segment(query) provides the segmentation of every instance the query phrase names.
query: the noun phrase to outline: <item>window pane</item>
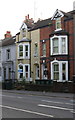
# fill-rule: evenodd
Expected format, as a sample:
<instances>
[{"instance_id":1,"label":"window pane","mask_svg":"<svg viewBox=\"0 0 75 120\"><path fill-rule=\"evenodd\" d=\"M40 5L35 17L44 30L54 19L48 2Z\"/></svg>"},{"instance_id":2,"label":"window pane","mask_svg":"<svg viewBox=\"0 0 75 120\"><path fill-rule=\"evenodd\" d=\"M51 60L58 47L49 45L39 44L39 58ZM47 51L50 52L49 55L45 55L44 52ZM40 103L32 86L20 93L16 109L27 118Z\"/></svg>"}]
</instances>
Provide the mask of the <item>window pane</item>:
<instances>
[{"instance_id":1,"label":"window pane","mask_svg":"<svg viewBox=\"0 0 75 120\"><path fill-rule=\"evenodd\" d=\"M28 78L28 73L29 75L28 71L29 73L28 69L28 65L25 65L25 77Z\"/></svg>"},{"instance_id":2,"label":"window pane","mask_svg":"<svg viewBox=\"0 0 75 120\"><path fill-rule=\"evenodd\" d=\"M28 78L28 73L26 73L26 78Z\"/></svg>"},{"instance_id":3,"label":"window pane","mask_svg":"<svg viewBox=\"0 0 75 120\"><path fill-rule=\"evenodd\" d=\"M58 38L54 38L56 39L53 39L53 46L58 46Z\"/></svg>"},{"instance_id":4,"label":"window pane","mask_svg":"<svg viewBox=\"0 0 75 120\"><path fill-rule=\"evenodd\" d=\"M20 52L19 55L20 57L23 56L23 52Z\"/></svg>"},{"instance_id":5,"label":"window pane","mask_svg":"<svg viewBox=\"0 0 75 120\"><path fill-rule=\"evenodd\" d=\"M53 53L58 53L58 38L54 38L53 41Z\"/></svg>"},{"instance_id":6,"label":"window pane","mask_svg":"<svg viewBox=\"0 0 75 120\"><path fill-rule=\"evenodd\" d=\"M60 18L56 20L56 29L60 29L61 27L61 18Z\"/></svg>"},{"instance_id":7,"label":"window pane","mask_svg":"<svg viewBox=\"0 0 75 120\"><path fill-rule=\"evenodd\" d=\"M26 58L28 56L28 52L26 52Z\"/></svg>"},{"instance_id":8,"label":"window pane","mask_svg":"<svg viewBox=\"0 0 75 120\"><path fill-rule=\"evenodd\" d=\"M20 78L23 78L23 73L20 73Z\"/></svg>"},{"instance_id":9,"label":"window pane","mask_svg":"<svg viewBox=\"0 0 75 120\"><path fill-rule=\"evenodd\" d=\"M28 57L28 45L25 45L25 57Z\"/></svg>"},{"instance_id":10,"label":"window pane","mask_svg":"<svg viewBox=\"0 0 75 120\"><path fill-rule=\"evenodd\" d=\"M19 48L19 57L23 57L23 45L20 45Z\"/></svg>"},{"instance_id":11,"label":"window pane","mask_svg":"<svg viewBox=\"0 0 75 120\"><path fill-rule=\"evenodd\" d=\"M55 73L54 71L54 80L59 80L59 72Z\"/></svg>"},{"instance_id":12,"label":"window pane","mask_svg":"<svg viewBox=\"0 0 75 120\"><path fill-rule=\"evenodd\" d=\"M46 56L46 43L43 43L43 44L42 48L43 46L43 50L42 53L43 51L43 56Z\"/></svg>"},{"instance_id":13,"label":"window pane","mask_svg":"<svg viewBox=\"0 0 75 120\"><path fill-rule=\"evenodd\" d=\"M25 45L25 51L28 51L28 45Z\"/></svg>"},{"instance_id":14,"label":"window pane","mask_svg":"<svg viewBox=\"0 0 75 120\"><path fill-rule=\"evenodd\" d=\"M8 49L7 52L7 60L11 59L10 58L10 49Z\"/></svg>"},{"instance_id":15,"label":"window pane","mask_svg":"<svg viewBox=\"0 0 75 120\"><path fill-rule=\"evenodd\" d=\"M22 70L21 72L23 72L23 68L22 64L21 66L20 64L19 69Z\"/></svg>"},{"instance_id":16,"label":"window pane","mask_svg":"<svg viewBox=\"0 0 75 120\"><path fill-rule=\"evenodd\" d=\"M28 66L25 66L25 71L28 72Z\"/></svg>"},{"instance_id":17,"label":"window pane","mask_svg":"<svg viewBox=\"0 0 75 120\"><path fill-rule=\"evenodd\" d=\"M54 66L54 71L59 71L59 66L60 65L56 64Z\"/></svg>"},{"instance_id":18,"label":"window pane","mask_svg":"<svg viewBox=\"0 0 75 120\"><path fill-rule=\"evenodd\" d=\"M59 80L59 64L58 63L54 63L53 66L53 79L55 80Z\"/></svg>"},{"instance_id":19,"label":"window pane","mask_svg":"<svg viewBox=\"0 0 75 120\"><path fill-rule=\"evenodd\" d=\"M62 63L62 80L66 80L66 63Z\"/></svg>"},{"instance_id":20,"label":"window pane","mask_svg":"<svg viewBox=\"0 0 75 120\"><path fill-rule=\"evenodd\" d=\"M58 47L54 47L53 52L54 53L58 53Z\"/></svg>"},{"instance_id":21,"label":"window pane","mask_svg":"<svg viewBox=\"0 0 75 120\"><path fill-rule=\"evenodd\" d=\"M62 38L62 53L66 53L66 39L64 38Z\"/></svg>"},{"instance_id":22,"label":"window pane","mask_svg":"<svg viewBox=\"0 0 75 120\"><path fill-rule=\"evenodd\" d=\"M19 70L20 70L19 74L19 78L21 78L22 80L23 76L23 66L21 65L19 65Z\"/></svg>"},{"instance_id":23,"label":"window pane","mask_svg":"<svg viewBox=\"0 0 75 120\"><path fill-rule=\"evenodd\" d=\"M23 46L21 44L19 47L19 51L23 51Z\"/></svg>"}]
</instances>

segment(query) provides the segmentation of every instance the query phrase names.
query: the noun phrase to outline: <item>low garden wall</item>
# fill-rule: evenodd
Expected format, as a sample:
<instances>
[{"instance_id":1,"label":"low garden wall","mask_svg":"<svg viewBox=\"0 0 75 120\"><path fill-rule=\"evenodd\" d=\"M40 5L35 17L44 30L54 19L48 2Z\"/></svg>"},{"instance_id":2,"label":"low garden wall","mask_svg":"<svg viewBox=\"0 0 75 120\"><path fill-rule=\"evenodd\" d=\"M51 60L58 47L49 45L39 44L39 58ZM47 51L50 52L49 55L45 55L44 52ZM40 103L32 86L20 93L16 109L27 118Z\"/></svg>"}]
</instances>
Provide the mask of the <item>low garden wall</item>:
<instances>
[{"instance_id":1,"label":"low garden wall","mask_svg":"<svg viewBox=\"0 0 75 120\"><path fill-rule=\"evenodd\" d=\"M41 85L37 84L26 84L25 86L25 90L39 91L43 91L52 92L61 92L74 93L75 91L75 84L70 82L64 83L58 82L60 83L56 82L52 82L54 83L48 85L40 84Z\"/></svg>"},{"instance_id":2,"label":"low garden wall","mask_svg":"<svg viewBox=\"0 0 75 120\"><path fill-rule=\"evenodd\" d=\"M12 84L12 82L8 82L8 81L4 83L2 83L2 89L9 89L7 90L14 89L21 90L21 89L25 90L34 91L40 91L55 92L64 92L71 93L75 93L75 82L63 82L51 81L47 81L41 80L43 81L39 80L39 82L31 83L23 83L25 82L20 83Z\"/></svg>"}]
</instances>

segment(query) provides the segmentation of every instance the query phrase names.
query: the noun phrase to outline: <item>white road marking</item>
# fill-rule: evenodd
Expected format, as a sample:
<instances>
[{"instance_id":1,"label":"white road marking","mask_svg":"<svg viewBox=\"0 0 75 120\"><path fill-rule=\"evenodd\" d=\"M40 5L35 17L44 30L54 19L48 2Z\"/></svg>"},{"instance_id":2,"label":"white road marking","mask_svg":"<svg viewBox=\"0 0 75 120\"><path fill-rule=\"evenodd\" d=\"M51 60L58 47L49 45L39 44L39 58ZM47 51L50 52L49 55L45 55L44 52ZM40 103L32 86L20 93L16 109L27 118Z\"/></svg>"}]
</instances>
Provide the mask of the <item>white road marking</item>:
<instances>
[{"instance_id":1,"label":"white road marking","mask_svg":"<svg viewBox=\"0 0 75 120\"><path fill-rule=\"evenodd\" d=\"M66 108L55 106L51 106L40 104L37 105L40 107L45 107L57 109L65 110L69 111L67 110L72 111L74 110L72 109Z\"/></svg>"},{"instance_id":2,"label":"white road marking","mask_svg":"<svg viewBox=\"0 0 75 120\"><path fill-rule=\"evenodd\" d=\"M16 97L19 98L24 98L22 97Z\"/></svg>"},{"instance_id":3,"label":"white road marking","mask_svg":"<svg viewBox=\"0 0 75 120\"><path fill-rule=\"evenodd\" d=\"M13 96L5 95L1 95L3 96L13 98L22 98L24 97L17 96Z\"/></svg>"},{"instance_id":4,"label":"white road marking","mask_svg":"<svg viewBox=\"0 0 75 120\"><path fill-rule=\"evenodd\" d=\"M41 101L53 103L62 104L74 105L75 104L69 103L59 102L53 101L43 100Z\"/></svg>"},{"instance_id":5,"label":"white road marking","mask_svg":"<svg viewBox=\"0 0 75 120\"><path fill-rule=\"evenodd\" d=\"M73 113L75 113L75 111L70 111Z\"/></svg>"},{"instance_id":6,"label":"white road marking","mask_svg":"<svg viewBox=\"0 0 75 120\"><path fill-rule=\"evenodd\" d=\"M7 97L15 98L17 96L13 96L5 95L1 95Z\"/></svg>"},{"instance_id":7,"label":"white road marking","mask_svg":"<svg viewBox=\"0 0 75 120\"><path fill-rule=\"evenodd\" d=\"M14 110L19 111L30 113L43 116L50 117L55 117L52 115L50 115L42 113L31 111L23 109L13 107L9 106L6 106L0 105L0 107L4 107L5 108Z\"/></svg>"}]
</instances>

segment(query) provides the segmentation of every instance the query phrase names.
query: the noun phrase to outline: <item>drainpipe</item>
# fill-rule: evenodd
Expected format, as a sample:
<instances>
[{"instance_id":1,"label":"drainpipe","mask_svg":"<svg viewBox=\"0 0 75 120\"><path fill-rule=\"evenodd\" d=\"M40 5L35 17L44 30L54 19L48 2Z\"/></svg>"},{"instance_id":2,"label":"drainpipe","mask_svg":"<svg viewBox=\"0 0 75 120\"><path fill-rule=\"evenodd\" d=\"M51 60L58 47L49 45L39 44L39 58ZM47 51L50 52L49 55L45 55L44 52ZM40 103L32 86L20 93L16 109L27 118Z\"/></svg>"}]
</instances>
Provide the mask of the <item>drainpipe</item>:
<instances>
[{"instance_id":1,"label":"drainpipe","mask_svg":"<svg viewBox=\"0 0 75 120\"><path fill-rule=\"evenodd\" d=\"M75 13L73 19L74 17L74 22L73 20L74 24L74 44L72 45L74 45L73 49L74 47L74 69L73 80L75 84Z\"/></svg>"}]
</instances>

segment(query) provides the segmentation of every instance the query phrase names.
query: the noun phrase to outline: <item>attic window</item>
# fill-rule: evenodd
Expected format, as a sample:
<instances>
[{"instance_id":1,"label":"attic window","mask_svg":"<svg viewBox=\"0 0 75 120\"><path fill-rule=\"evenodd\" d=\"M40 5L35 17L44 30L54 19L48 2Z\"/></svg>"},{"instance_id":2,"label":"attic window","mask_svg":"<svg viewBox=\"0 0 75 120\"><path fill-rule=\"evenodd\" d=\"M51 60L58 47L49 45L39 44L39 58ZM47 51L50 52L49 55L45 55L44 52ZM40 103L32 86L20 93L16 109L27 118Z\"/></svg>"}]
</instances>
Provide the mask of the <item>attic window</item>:
<instances>
[{"instance_id":1,"label":"attic window","mask_svg":"<svg viewBox=\"0 0 75 120\"><path fill-rule=\"evenodd\" d=\"M56 30L62 29L61 28L61 18L57 18L56 21Z\"/></svg>"},{"instance_id":2,"label":"attic window","mask_svg":"<svg viewBox=\"0 0 75 120\"><path fill-rule=\"evenodd\" d=\"M24 28L23 27L22 32L23 37L26 37L26 29Z\"/></svg>"}]
</instances>

